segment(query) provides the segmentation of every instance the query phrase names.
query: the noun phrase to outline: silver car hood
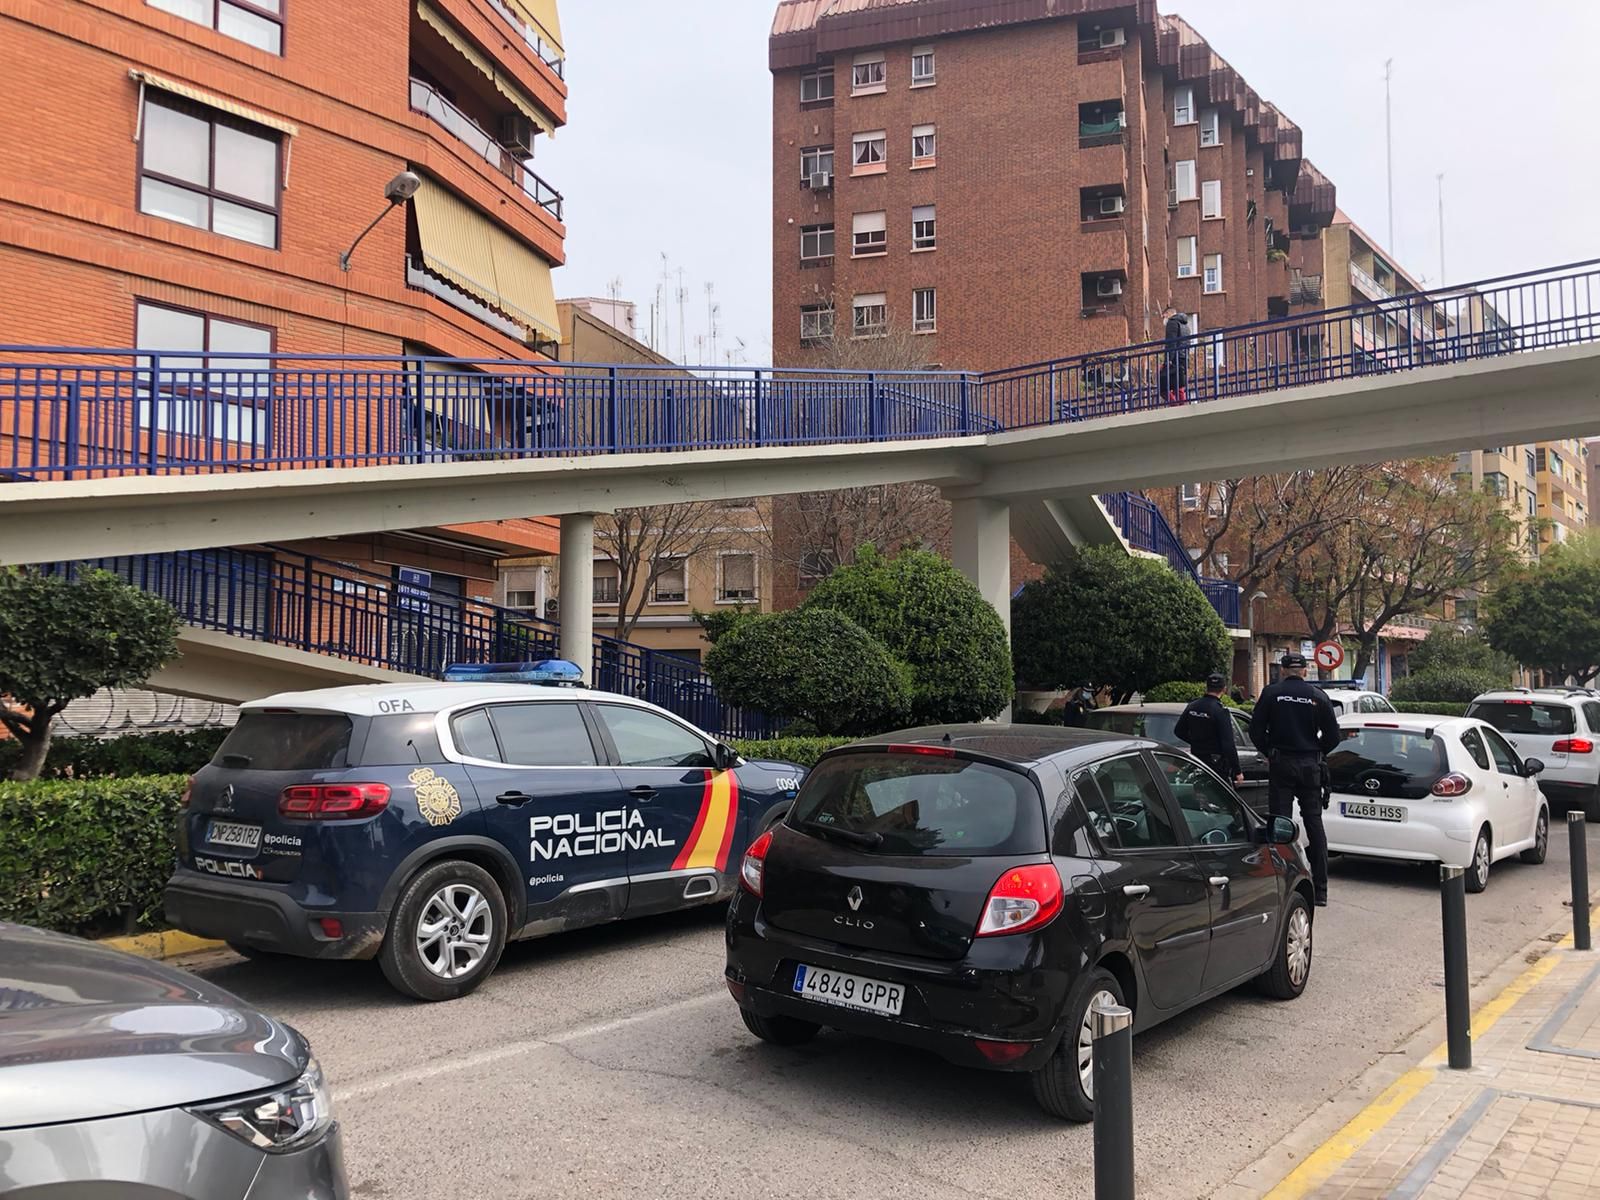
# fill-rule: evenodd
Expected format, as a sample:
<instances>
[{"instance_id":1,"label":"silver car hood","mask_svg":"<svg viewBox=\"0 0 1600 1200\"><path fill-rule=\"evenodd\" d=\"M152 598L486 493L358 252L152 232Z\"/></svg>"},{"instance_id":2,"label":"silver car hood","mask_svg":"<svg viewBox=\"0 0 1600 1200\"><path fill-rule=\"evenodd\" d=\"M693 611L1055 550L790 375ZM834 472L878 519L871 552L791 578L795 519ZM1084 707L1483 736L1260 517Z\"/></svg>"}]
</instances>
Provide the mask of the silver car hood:
<instances>
[{"instance_id":1,"label":"silver car hood","mask_svg":"<svg viewBox=\"0 0 1600 1200\"><path fill-rule=\"evenodd\" d=\"M293 1080L304 1070L310 1052L295 1030L258 1012L228 992L184 972L76 939L0 923L0 1129L100 1118L190 1104L260 1091Z\"/></svg>"}]
</instances>

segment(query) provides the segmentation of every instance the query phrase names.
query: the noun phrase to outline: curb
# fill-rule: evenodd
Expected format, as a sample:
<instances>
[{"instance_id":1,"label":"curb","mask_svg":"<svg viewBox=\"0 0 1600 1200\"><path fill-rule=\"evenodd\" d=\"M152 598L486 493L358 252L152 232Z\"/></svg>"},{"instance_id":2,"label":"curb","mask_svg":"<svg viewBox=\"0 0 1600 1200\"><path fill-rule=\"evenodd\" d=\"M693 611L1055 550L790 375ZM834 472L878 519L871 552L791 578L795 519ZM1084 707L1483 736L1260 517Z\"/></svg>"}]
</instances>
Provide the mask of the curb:
<instances>
[{"instance_id":1,"label":"curb","mask_svg":"<svg viewBox=\"0 0 1600 1200\"><path fill-rule=\"evenodd\" d=\"M97 944L144 958L164 960L199 952L225 948L225 943L219 940L202 938L175 930L165 930L137 935L99 939Z\"/></svg>"}]
</instances>

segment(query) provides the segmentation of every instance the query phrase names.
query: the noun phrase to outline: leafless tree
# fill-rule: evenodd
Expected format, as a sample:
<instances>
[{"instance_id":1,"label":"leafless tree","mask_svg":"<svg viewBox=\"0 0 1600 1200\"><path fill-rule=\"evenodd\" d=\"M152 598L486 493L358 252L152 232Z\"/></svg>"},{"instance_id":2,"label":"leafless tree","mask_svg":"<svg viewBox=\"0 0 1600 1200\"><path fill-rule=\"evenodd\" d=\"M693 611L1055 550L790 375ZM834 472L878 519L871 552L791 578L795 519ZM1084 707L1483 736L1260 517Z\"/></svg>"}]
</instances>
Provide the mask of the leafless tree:
<instances>
[{"instance_id":1,"label":"leafless tree","mask_svg":"<svg viewBox=\"0 0 1600 1200\"><path fill-rule=\"evenodd\" d=\"M614 636L621 640L630 639L644 609L662 575L680 560L689 560L713 547L728 543L725 506L710 501L625 509L596 520L595 546L618 570L618 605Z\"/></svg>"}]
</instances>

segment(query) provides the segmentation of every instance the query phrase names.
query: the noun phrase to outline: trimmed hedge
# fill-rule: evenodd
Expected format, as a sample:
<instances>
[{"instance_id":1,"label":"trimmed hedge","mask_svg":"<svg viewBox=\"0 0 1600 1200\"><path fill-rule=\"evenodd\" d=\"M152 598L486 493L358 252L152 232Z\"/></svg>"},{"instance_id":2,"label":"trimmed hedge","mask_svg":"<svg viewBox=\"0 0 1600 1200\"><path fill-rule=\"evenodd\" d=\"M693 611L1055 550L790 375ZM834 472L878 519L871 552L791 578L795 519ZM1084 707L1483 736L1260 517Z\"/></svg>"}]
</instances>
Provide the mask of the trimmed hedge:
<instances>
[{"instance_id":1,"label":"trimmed hedge","mask_svg":"<svg viewBox=\"0 0 1600 1200\"><path fill-rule=\"evenodd\" d=\"M1154 686L1143 694L1143 702L1148 703L1188 703L1207 695L1204 682L1182 681L1168 681ZM1224 693L1220 699L1225 707L1236 708L1240 706Z\"/></svg>"},{"instance_id":2,"label":"trimmed hedge","mask_svg":"<svg viewBox=\"0 0 1600 1200\"><path fill-rule=\"evenodd\" d=\"M737 740L729 743L737 752L748 759L766 759L790 762L809 768L827 751L836 747L849 744L856 739L820 737L783 737L769 740Z\"/></svg>"},{"instance_id":3,"label":"trimmed hedge","mask_svg":"<svg viewBox=\"0 0 1600 1200\"><path fill-rule=\"evenodd\" d=\"M123 932L130 924L144 928L159 923L162 889L175 867L174 832L186 779L182 774L144 778L0 782L0 919L71 933Z\"/></svg>"},{"instance_id":4,"label":"trimmed hedge","mask_svg":"<svg viewBox=\"0 0 1600 1200\"><path fill-rule=\"evenodd\" d=\"M51 742L42 778L127 777L194 773L211 760L229 728L208 728L190 731L163 731L106 738L78 736L56 738ZM0 779L8 775L20 756L20 744L14 740L0 741Z\"/></svg>"},{"instance_id":5,"label":"trimmed hedge","mask_svg":"<svg viewBox=\"0 0 1600 1200\"><path fill-rule=\"evenodd\" d=\"M1446 701L1410 701L1390 700L1397 712L1445 717L1464 717L1469 704Z\"/></svg>"}]
</instances>

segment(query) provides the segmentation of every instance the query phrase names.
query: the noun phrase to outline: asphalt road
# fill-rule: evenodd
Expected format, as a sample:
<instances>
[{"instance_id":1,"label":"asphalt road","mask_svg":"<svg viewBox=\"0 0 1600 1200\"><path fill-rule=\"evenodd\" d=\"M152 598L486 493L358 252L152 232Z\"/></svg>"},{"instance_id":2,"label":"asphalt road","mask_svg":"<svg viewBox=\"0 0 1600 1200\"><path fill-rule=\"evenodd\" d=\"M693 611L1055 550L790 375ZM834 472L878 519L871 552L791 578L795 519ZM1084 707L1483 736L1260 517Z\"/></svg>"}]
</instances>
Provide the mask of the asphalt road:
<instances>
[{"instance_id":1,"label":"asphalt road","mask_svg":"<svg viewBox=\"0 0 1600 1200\"><path fill-rule=\"evenodd\" d=\"M333 1082L354 1194L367 1200L557 1197L804 1197L811 1199L1092 1196L1091 1129L1054 1123L1034 1107L1025 1079L953 1068L919 1052L828 1032L802 1049L773 1049L750 1038L722 984L721 908L512 945L491 981L468 999L434 1006L407 1002L389 989L375 965L214 959L197 969L304 1031ZM1312 980L1302 999L1284 1005L1241 990L1141 1036L1135 1043L1138 1194L1146 1200L1195 1200L1256 1160L1314 1109L1443 1010L1437 875L1418 867L1345 861L1334 864L1331 907L1318 911ZM1556 822L1546 865L1496 864L1487 893L1468 897L1472 975L1477 982L1563 919L1568 876L1564 822ZM1591 831L1591 858L1600 858L1600 831Z\"/></svg>"}]
</instances>

